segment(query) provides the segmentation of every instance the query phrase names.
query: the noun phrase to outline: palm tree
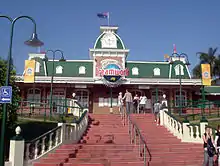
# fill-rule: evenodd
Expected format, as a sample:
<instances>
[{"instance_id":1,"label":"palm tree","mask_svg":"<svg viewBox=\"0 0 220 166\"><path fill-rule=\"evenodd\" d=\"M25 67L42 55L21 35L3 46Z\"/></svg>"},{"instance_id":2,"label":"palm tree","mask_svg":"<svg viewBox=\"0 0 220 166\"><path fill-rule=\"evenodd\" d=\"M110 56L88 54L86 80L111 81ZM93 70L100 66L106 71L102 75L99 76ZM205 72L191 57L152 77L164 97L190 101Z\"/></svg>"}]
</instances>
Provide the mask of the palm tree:
<instances>
[{"instance_id":1,"label":"palm tree","mask_svg":"<svg viewBox=\"0 0 220 166\"><path fill-rule=\"evenodd\" d=\"M201 68L200 64L198 64L193 68L192 73L193 71L193 78L201 78Z\"/></svg>"},{"instance_id":2,"label":"palm tree","mask_svg":"<svg viewBox=\"0 0 220 166\"><path fill-rule=\"evenodd\" d=\"M202 52L198 52L197 55L199 55L200 63L193 68L193 73L194 77L199 78L201 78L201 70L200 65L204 63L206 63L210 64L210 68L212 76L216 77L216 74L219 75L219 72L218 72L220 68L219 65L220 61L220 57L218 57L216 56L217 50L219 48L209 48L208 53Z\"/></svg>"},{"instance_id":3,"label":"palm tree","mask_svg":"<svg viewBox=\"0 0 220 166\"><path fill-rule=\"evenodd\" d=\"M220 55L216 58L215 63L215 65L213 71L214 69L214 73L213 73L215 77L220 78Z\"/></svg>"}]
</instances>

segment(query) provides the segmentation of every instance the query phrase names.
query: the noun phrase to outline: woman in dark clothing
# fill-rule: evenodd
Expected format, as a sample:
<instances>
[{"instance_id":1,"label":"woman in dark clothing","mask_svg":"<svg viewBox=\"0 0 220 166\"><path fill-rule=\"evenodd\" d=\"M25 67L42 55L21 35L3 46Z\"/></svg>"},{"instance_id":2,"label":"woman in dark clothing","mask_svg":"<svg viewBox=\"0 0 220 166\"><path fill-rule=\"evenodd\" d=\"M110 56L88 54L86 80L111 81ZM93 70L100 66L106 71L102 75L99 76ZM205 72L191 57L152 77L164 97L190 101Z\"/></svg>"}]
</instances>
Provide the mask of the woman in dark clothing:
<instances>
[{"instance_id":1,"label":"woman in dark clothing","mask_svg":"<svg viewBox=\"0 0 220 166\"><path fill-rule=\"evenodd\" d=\"M218 125L218 126L215 139L215 143L218 157L218 161L217 159L218 162L218 165L220 165L220 159L219 154L220 156L220 125Z\"/></svg>"},{"instance_id":2,"label":"woman in dark clothing","mask_svg":"<svg viewBox=\"0 0 220 166\"><path fill-rule=\"evenodd\" d=\"M213 166L213 156L215 156L211 154L208 149L209 149L210 146L213 146L214 148L214 142L212 134L210 128L207 127L205 132L203 136L204 146L204 159L203 166L207 166L208 163L208 166Z\"/></svg>"}]
</instances>

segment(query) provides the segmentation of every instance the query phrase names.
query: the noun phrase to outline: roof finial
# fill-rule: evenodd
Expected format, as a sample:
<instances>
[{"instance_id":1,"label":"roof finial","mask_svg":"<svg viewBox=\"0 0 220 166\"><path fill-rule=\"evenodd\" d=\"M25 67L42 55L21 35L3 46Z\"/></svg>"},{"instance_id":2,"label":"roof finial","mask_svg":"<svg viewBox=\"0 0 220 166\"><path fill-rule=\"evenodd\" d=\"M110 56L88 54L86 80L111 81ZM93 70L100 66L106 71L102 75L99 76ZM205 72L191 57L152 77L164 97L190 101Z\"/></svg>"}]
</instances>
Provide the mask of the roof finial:
<instances>
[{"instance_id":1,"label":"roof finial","mask_svg":"<svg viewBox=\"0 0 220 166\"><path fill-rule=\"evenodd\" d=\"M173 44L173 54L176 54L177 53L176 46L177 45Z\"/></svg>"}]
</instances>

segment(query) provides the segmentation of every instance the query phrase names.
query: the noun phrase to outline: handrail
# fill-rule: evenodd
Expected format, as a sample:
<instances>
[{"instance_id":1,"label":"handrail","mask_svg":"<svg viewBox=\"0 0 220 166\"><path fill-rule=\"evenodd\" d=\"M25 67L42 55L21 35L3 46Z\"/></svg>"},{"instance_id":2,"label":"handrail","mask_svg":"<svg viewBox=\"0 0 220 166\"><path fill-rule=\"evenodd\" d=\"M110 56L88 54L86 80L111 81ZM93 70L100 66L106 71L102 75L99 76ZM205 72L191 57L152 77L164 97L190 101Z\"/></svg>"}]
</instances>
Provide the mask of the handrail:
<instances>
[{"instance_id":1,"label":"handrail","mask_svg":"<svg viewBox=\"0 0 220 166\"><path fill-rule=\"evenodd\" d=\"M33 139L34 140L28 141L25 142L27 143L32 143L44 137L50 133L54 132L55 131L60 128L61 128L61 126L57 126L57 127L51 130L50 130L47 132L38 137Z\"/></svg>"},{"instance_id":2,"label":"handrail","mask_svg":"<svg viewBox=\"0 0 220 166\"><path fill-rule=\"evenodd\" d=\"M89 110L85 110L80 116L78 120L71 123L59 123L57 127L49 131L34 139L30 141L25 142L25 152L24 159L25 157L25 162L29 164L45 155L46 154L60 145L64 143L68 143L73 142L75 143L79 141L86 129L88 124L88 117L86 116Z\"/></svg>"},{"instance_id":3,"label":"handrail","mask_svg":"<svg viewBox=\"0 0 220 166\"><path fill-rule=\"evenodd\" d=\"M144 166L150 165L149 164L150 160L151 162L152 156L148 147L147 148L147 144L136 123L132 121L130 115L127 115L123 110L123 114L122 117L124 125L125 125L125 119L127 118L128 125L129 131L130 141L132 145L133 141L136 145L136 136L139 136L139 145L138 152L141 158L142 156L144 160ZM147 152L149 156L149 160L147 161L146 152ZM141 143L143 143L143 149L141 149ZM134 129L134 133L132 133L132 129ZM131 137L133 136L134 138ZM148 162L148 164L146 163ZM130 128L131 127L133 128Z\"/></svg>"},{"instance_id":4,"label":"handrail","mask_svg":"<svg viewBox=\"0 0 220 166\"><path fill-rule=\"evenodd\" d=\"M149 159L150 162L152 158L152 156L148 147L147 148L147 144L143 136L140 131L140 130L135 122L132 122L130 119L131 123L133 123L133 124L135 127L138 133L139 136L140 134L140 138L141 140L144 144L144 145L148 152L150 158ZM145 158L146 160L146 155ZM130 116L130 115L129 114L129 116Z\"/></svg>"}]
</instances>

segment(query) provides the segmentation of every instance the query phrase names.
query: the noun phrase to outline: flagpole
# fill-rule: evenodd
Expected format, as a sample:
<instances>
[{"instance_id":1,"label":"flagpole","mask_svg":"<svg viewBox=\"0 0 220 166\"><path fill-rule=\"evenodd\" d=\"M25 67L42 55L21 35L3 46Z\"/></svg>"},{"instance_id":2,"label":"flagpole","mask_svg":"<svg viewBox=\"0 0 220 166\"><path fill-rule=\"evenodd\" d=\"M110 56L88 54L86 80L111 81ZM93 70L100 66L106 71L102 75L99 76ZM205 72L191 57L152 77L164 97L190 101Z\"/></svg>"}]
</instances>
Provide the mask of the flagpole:
<instances>
[{"instance_id":1,"label":"flagpole","mask_svg":"<svg viewBox=\"0 0 220 166\"><path fill-rule=\"evenodd\" d=\"M110 13L108 11L108 27L110 24Z\"/></svg>"}]
</instances>

